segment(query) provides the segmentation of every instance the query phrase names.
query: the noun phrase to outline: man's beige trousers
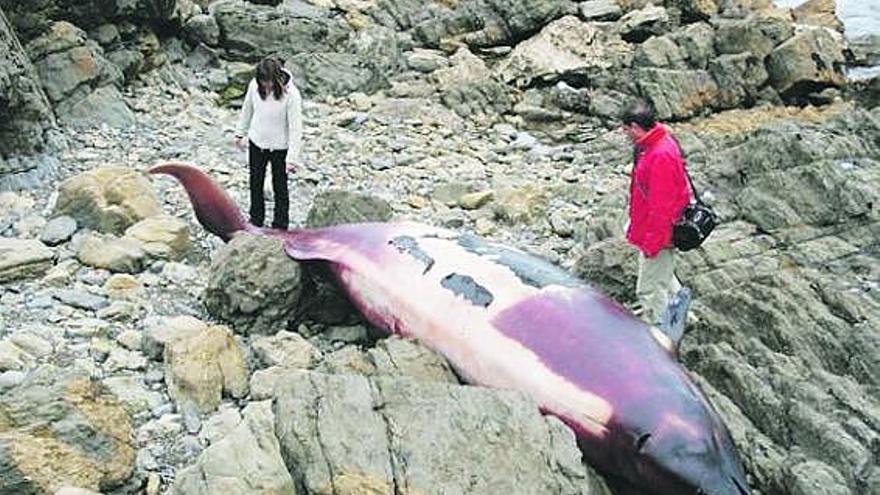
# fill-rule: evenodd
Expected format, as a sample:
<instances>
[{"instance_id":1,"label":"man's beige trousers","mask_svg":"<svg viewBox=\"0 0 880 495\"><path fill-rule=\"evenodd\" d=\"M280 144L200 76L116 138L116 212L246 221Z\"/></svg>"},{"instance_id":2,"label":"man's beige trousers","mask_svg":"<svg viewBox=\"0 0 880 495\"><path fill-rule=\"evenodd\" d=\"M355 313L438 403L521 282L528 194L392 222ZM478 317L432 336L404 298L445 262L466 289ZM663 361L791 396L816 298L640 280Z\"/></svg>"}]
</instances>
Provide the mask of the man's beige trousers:
<instances>
[{"instance_id":1,"label":"man's beige trousers","mask_svg":"<svg viewBox=\"0 0 880 495\"><path fill-rule=\"evenodd\" d=\"M647 323L655 325L670 301L682 287L674 273L674 265L675 253L673 249L664 249L655 258L649 258L640 252L638 277L636 285L636 295L643 309L641 317Z\"/></svg>"}]
</instances>

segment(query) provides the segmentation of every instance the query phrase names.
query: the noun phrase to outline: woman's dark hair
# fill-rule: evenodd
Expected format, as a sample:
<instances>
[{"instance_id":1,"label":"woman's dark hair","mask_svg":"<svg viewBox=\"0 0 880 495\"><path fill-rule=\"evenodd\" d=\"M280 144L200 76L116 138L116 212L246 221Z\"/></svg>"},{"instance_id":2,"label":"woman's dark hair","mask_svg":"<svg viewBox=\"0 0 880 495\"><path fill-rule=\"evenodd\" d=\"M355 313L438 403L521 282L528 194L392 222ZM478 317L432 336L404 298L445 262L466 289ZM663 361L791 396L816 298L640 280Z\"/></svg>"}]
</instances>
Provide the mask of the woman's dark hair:
<instances>
[{"instance_id":1,"label":"woman's dark hair","mask_svg":"<svg viewBox=\"0 0 880 495\"><path fill-rule=\"evenodd\" d=\"M289 75L282 69L282 63L276 58L272 57L268 57L259 62L256 68L256 79L258 83L258 89L261 99L265 100L267 96L267 92L260 83L263 82L272 82L272 92L275 99L280 99L285 91L285 87L289 79Z\"/></svg>"},{"instance_id":2,"label":"woman's dark hair","mask_svg":"<svg viewBox=\"0 0 880 495\"><path fill-rule=\"evenodd\" d=\"M647 101L640 99L636 99L628 104L624 110L621 117L623 124L628 125L635 123L645 130L650 130L656 123L656 117L653 107Z\"/></svg>"}]
</instances>

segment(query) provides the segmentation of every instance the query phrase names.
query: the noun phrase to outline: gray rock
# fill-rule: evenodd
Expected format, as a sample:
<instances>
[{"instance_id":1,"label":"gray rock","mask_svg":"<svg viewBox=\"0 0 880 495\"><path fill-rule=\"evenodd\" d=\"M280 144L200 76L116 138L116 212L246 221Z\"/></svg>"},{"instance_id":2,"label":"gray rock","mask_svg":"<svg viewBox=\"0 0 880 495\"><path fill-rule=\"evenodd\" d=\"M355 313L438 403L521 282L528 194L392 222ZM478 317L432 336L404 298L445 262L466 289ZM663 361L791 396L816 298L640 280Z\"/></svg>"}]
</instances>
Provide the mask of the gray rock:
<instances>
[{"instance_id":1,"label":"gray rock","mask_svg":"<svg viewBox=\"0 0 880 495\"><path fill-rule=\"evenodd\" d=\"M0 93L4 100L4 118L0 120L0 176L12 172L19 172L24 170L13 162L7 162L6 158L13 154L30 154L42 150L46 143L44 132L55 125L54 115L48 100L41 86L39 77L5 14L0 9Z\"/></svg>"},{"instance_id":2,"label":"gray rock","mask_svg":"<svg viewBox=\"0 0 880 495\"><path fill-rule=\"evenodd\" d=\"M264 494L283 493L296 494L297 489L281 455L279 443L274 432L275 417L270 402L254 402L245 407L243 421L225 437L209 447L199 456L194 465L180 471L177 475L171 494L190 495L222 493L259 493Z\"/></svg>"},{"instance_id":3,"label":"gray rock","mask_svg":"<svg viewBox=\"0 0 880 495\"><path fill-rule=\"evenodd\" d=\"M602 24L586 23L573 16L566 16L551 23L530 39L517 45L509 57L497 68L497 72L504 81L519 86L527 86L537 81L551 81L565 76L569 77L610 70L629 65L632 57L632 49L615 33Z\"/></svg>"},{"instance_id":4,"label":"gray rock","mask_svg":"<svg viewBox=\"0 0 880 495\"><path fill-rule=\"evenodd\" d=\"M234 430L242 422L242 417L239 411L236 407L232 406L221 405L219 411L206 420L200 432L199 437L201 441L208 445L214 444L221 440Z\"/></svg>"},{"instance_id":5,"label":"gray rock","mask_svg":"<svg viewBox=\"0 0 880 495\"><path fill-rule=\"evenodd\" d=\"M611 21L619 19L623 14L621 7L615 0L587 0L578 5L580 18L589 21Z\"/></svg>"},{"instance_id":6,"label":"gray rock","mask_svg":"<svg viewBox=\"0 0 880 495\"><path fill-rule=\"evenodd\" d=\"M4 391L17 386L23 382L26 376L24 372L19 371L15 370L0 372L0 390Z\"/></svg>"},{"instance_id":7,"label":"gray rock","mask_svg":"<svg viewBox=\"0 0 880 495\"><path fill-rule=\"evenodd\" d=\"M77 230L77 224L75 219L65 215L54 218L47 223L40 235L40 240L45 244L51 246L55 246L69 240Z\"/></svg>"},{"instance_id":8,"label":"gray rock","mask_svg":"<svg viewBox=\"0 0 880 495\"><path fill-rule=\"evenodd\" d=\"M715 57L715 32L711 25L704 22L699 22L686 25L680 29L670 33L669 37L675 42L689 67L695 69L705 69L709 61Z\"/></svg>"},{"instance_id":9,"label":"gray rock","mask_svg":"<svg viewBox=\"0 0 880 495\"><path fill-rule=\"evenodd\" d=\"M266 367L277 366L296 369L311 369L320 357L320 351L313 345L298 334L286 331L282 331L272 336L262 336L255 339L252 344L255 354L261 364Z\"/></svg>"},{"instance_id":10,"label":"gray rock","mask_svg":"<svg viewBox=\"0 0 880 495\"><path fill-rule=\"evenodd\" d=\"M660 35L666 33L669 29L671 25L671 20L666 8L661 6L649 5L641 9L631 11L618 20L618 29L621 36L625 41L640 43L655 35Z\"/></svg>"},{"instance_id":11,"label":"gray rock","mask_svg":"<svg viewBox=\"0 0 880 495\"><path fill-rule=\"evenodd\" d=\"M18 493L52 493L63 486L77 486L93 490L106 486L117 486L129 478L134 470L135 451L130 418L111 394L91 380L49 367L43 367L30 374L24 382L0 396L0 409L4 418L4 434L0 442L0 464L8 467L0 484L0 490ZM76 452L87 452L91 453L87 457ZM40 462L29 462L37 458Z\"/></svg>"},{"instance_id":12,"label":"gray rock","mask_svg":"<svg viewBox=\"0 0 880 495\"><path fill-rule=\"evenodd\" d=\"M684 57L675 41L670 36L655 36L640 44L635 55L634 62L642 66L661 67L677 69L685 68Z\"/></svg>"},{"instance_id":13,"label":"gray rock","mask_svg":"<svg viewBox=\"0 0 880 495\"><path fill-rule=\"evenodd\" d=\"M803 28L792 37L774 49L767 58L766 65L771 84L782 94L795 94L805 91L800 87L807 86L806 93L818 86L842 86L845 82L843 50L843 37L833 35L826 28Z\"/></svg>"},{"instance_id":14,"label":"gray rock","mask_svg":"<svg viewBox=\"0 0 880 495\"><path fill-rule=\"evenodd\" d=\"M695 116L707 111L716 100L719 90L718 85L707 71L693 70L675 70L656 68L641 68L636 71L635 76L642 94L652 103L659 119L679 119Z\"/></svg>"},{"instance_id":15,"label":"gray rock","mask_svg":"<svg viewBox=\"0 0 880 495\"><path fill-rule=\"evenodd\" d=\"M287 65L291 68L298 86L306 95L333 96L343 96L355 92L373 93L387 86L386 74L376 70L365 56L349 53L321 52L302 53L291 56Z\"/></svg>"},{"instance_id":16,"label":"gray rock","mask_svg":"<svg viewBox=\"0 0 880 495\"><path fill-rule=\"evenodd\" d=\"M111 24L103 24L94 29L89 32L89 37L96 40L101 46L106 47L115 44L120 40L120 33L118 28L115 24Z\"/></svg>"},{"instance_id":17,"label":"gray rock","mask_svg":"<svg viewBox=\"0 0 880 495\"><path fill-rule=\"evenodd\" d=\"M38 241L0 237L0 283L25 278L39 277L53 266L54 252Z\"/></svg>"},{"instance_id":18,"label":"gray rock","mask_svg":"<svg viewBox=\"0 0 880 495\"><path fill-rule=\"evenodd\" d=\"M55 105L55 112L60 121L70 125L90 127L102 122L112 126L129 126L135 121L133 115L124 102L117 88L123 82L123 74L117 67L105 59L101 49L96 44L87 42L86 33L72 24L62 21L53 24L49 32L29 43L27 48L36 68L46 94Z\"/></svg>"},{"instance_id":19,"label":"gray rock","mask_svg":"<svg viewBox=\"0 0 880 495\"><path fill-rule=\"evenodd\" d=\"M866 66L872 66L880 64L880 34L867 34L848 39L848 44L853 56L855 65Z\"/></svg>"},{"instance_id":20,"label":"gray rock","mask_svg":"<svg viewBox=\"0 0 880 495\"><path fill-rule=\"evenodd\" d=\"M244 334L263 333L274 333L284 328L297 312L302 290L302 268L284 252L281 242L275 239L244 234L238 234L215 255L203 297L208 312L217 318L231 324L236 332Z\"/></svg>"},{"instance_id":21,"label":"gray rock","mask_svg":"<svg viewBox=\"0 0 880 495\"><path fill-rule=\"evenodd\" d=\"M761 59L767 56L779 45L791 37L794 33L794 29L791 23L777 17L754 16L746 19L731 19L715 20L716 29L715 38L715 46L719 54L726 54L749 53Z\"/></svg>"},{"instance_id":22,"label":"gray rock","mask_svg":"<svg viewBox=\"0 0 880 495\"><path fill-rule=\"evenodd\" d=\"M392 210L390 204L383 199L373 196L341 190L331 190L318 195L315 199L306 219L306 225L311 228L316 228L348 223L369 222L373 221L380 222L391 220Z\"/></svg>"},{"instance_id":23,"label":"gray rock","mask_svg":"<svg viewBox=\"0 0 880 495\"><path fill-rule=\"evenodd\" d=\"M674 0L668 5L679 8L686 19L699 19L704 20L713 16L719 12L719 8L722 1L716 0Z\"/></svg>"},{"instance_id":24,"label":"gray rock","mask_svg":"<svg viewBox=\"0 0 880 495\"><path fill-rule=\"evenodd\" d=\"M394 378L369 381L363 377L292 372L284 384L276 389L277 397L273 405L276 429L283 457L298 467L293 473L294 481L309 492L319 492L328 486L351 493L369 490L379 493L394 493L394 487L445 492L492 493L499 491L531 493L592 493L591 479L581 462L572 433L557 421L542 419L533 403L516 394L477 388L413 382Z\"/></svg>"},{"instance_id":25,"label":"gray rock","mask_svg":"<svg viewBox=\"0 0 880 495\"><path fill-rule=\"evenodd\" d=\"M220 28L215 18L211 15L203 14L192 16L184 25L184 31L186 35L194 44L203 43L209 46L218 46L220 39Z\"/></svg>"},{"instance_id":26,"label":"gray rock","mask_svg":"<svg viewBox=\"0 0 880 495\"><path fill-rule=\"evenodd\" d=\"M338 51L347 39L349 30L341 17L332 16L328 10L312 7L301 4L298 8L273 7L266 5L257 5L239 0L223 0L213 4L211 10L222 34L222 46L234 55L249 59L280 53L291 55L302 53L325 53Z\"/></svg>"},{"instance_id":27,"label":"gray rock","mask_svg":"<svg viewBox=\"0 0 880 495\"><path fill-rule=\"evenodd\" d=\"M425 73L429 73L441 68L449 65L449 59L441 51L421 49L416 48L412 53L407 56L407 64L410 69Z\"/></svg>"},{"instance_id":28,"label":"gray rock","mask_svg":"<svg viewBox=\"0 0 880 495\"><path fill-rule=\"evenodd\" d=\"M35 364L35 358L9 340L2 340L0 343L0 371L5 372L10 371L25 370L31 367Z\"/></svg>"},{"instance_id":29,"label":"gray rock","mask_svg":"<svg viewBox=\"0 0 880 495\"><path fill-rule=\"evenodd\" d=\"M128 413L135 417L149 413L162 405L165 401L161 393L149 390L145 385L142 378L136 375L122 375L103 378L102 383L111 393L117 397L119 401Z\"/></svg>"},{"instance_id":30,"label":"gray rock","mask_svg":"<svg viewBox=\"0 0 880 495\"><path fill-rule=\"evenodd\" d=\"M567 0L543 0L538 2L526 0L513 0L502 2L482 2L453 4L449 6L437 5L427 9L420 3L393 2L386 6L392 16L400 20L402 13L414 21L413 34L415 40L431 47L438 47L444 39L460 36L471 47L490 47L515 44L515 42L525 38L553 20L568 14L574 14L577 8L575 4ZM474 23L473 18L480 18L481 22Z\"/></svg>"},{"instance_id":31,"label":"gray rock","mask_svg":"<svg viewBox=\"0 0 880 495\"><path fill-rule=\"evenodd\" d=\"M134 114L124 101L120 92L115 86L100 86L81 98L71 97L59 103L56 107L59 122L74 127L97 127L101 125L117 128L132 127L136 120Z\"/></svg>"},{"instance_id":32,"label":"gray rock","mask_svg":"<svg viewBox=\"0 0 880 495\"><path fill-rule=\"evenodd\" d=\"M374 374L378 376L394 376L423 381L442 382L457 384L458 380L450 365L444 357L425 347L415 340L403 339L393 336L379 341L375 348L369 350L368 355L374 367Z\"/></svg>"},{"instance_id":33,"label":"gray rock","mask_svg":"<svg viewBox=\"0 0 880 495\"><path fill-rule=\"evenodd\" d=\"M228 327L202 325L181 333L166 343L164 350L165 376L169 394L178 405L179 411L192 406L200 414L213 411L219 404L223 395L241 398L248 393L248 370L241 350Z\"/></svg>"},{"instance_id":34,"label":"gray rock","mask_svg":"<svg viewBox=\"0 0 880 495\"><path fill-rule=\"evenodd\" d=\"M506 85L496 79L483 60L472 53L466 48L461 47L450 59L452 66L434 71L431 76L441 94L441 102L462 117L500 114L512 110L513 100Z\"/></svg>"},{"instance_id":35,"label":"gray rock","mask_svg":"<svg viewBox=\"0 0 880 495\"><path fill-rule=\"evenodd\" d=\"M144 66L145 60L143 54L138 50L122 48L107 53L106 58L120 70L125 78L126 82L130 82L141 71Z\"/></svg>"},{"instance_id":36,"label":"gray rock","mask_svg":"<svg viewBox=\"0 0 880 495\"><path fill-rule=\"evenodd\" d=\"M353 325L351 326L334 326L325 331L321 336L332 342L337 342L345 344L367 344L372 341L369 329L364 325Z\"/></svg>"},{"instance_id":37,"label":"gray rock","mask_svg":"<svg viewBox=\"0 0 880 495\"><path fill-rule=\"evenodd\" d=\"M143 270L146 259L146 254L138 242L130 238L117 238L111 235L100 235L88 234L81 242L76 252L77 259L84 265L116 272L137 273Z\"/></svg>"},{"instance_id":38,"label":"gray rock","mask_svg":"<svg viewBox=\"0 0 880 495\"><path fill-rule=\"evenodd\" d=\"M105 369L112 373L120 371L135 371L144 370L147 365L147 360L145 356L139 352L113 346L110 351L106 360L103 364Z\"/></svg>"},{"instance_id":39,"label":"gray rock","mask_svg":"<svg viewBox=\"0 0 880 495\"><path fill-rule=\"evenodd\" d=\"M13 332L9 339L9 341L29 354L39 359L49 356L54 352L55 346L61 340L58 332L49 327L39 326L27 326L17 331Z\"/></svg>"},{"instance_id":40,"label":"gray rock","mask_svg":"<svg viewBox=\"0 0 880 495\"><path fill-rule=\"evenodd\" d=\"M90 311L96 311L109 305L109 301L104 297L77 290L64 289L60 289L53 292L53 297L65 304L77 308L84 309Z\"/></svg>"},{"instance_id":41,"label":"gray rock","mask_svg":"<svg viewBox=\"0 0 880 495\"><path fill-rule=\"evenodd\" d=\"M768 75L762 61L750 53L743 53L734 55L721 55L709 63L709 71L716 82L719 90L716 104L717 108L731 108L746 104L752 104L758 99L761 87L768 81Z\"/></svg>"}]
</instances>

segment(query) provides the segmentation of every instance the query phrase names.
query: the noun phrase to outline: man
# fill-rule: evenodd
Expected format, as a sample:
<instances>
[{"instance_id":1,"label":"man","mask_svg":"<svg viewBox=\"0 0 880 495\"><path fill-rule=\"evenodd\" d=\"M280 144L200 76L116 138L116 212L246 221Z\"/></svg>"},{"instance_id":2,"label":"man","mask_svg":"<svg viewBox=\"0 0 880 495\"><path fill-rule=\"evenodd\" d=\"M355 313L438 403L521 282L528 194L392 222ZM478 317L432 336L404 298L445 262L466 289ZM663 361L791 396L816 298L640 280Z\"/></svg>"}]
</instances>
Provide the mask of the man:
<instances>
[{"instance_id":1,"label":"man","mask_svg":"<svg viewBox=\"0 0 880 495\"><path fill-rule=\"evenodd\" d=\"M661 317L670 318L664 312L682 287L674 273L674 248L672 244L673 226L691 200L692 194L680 148L666 127L658 122L650 105L641 99L627 106L622 116L623 128L634 144L634 163L631 175L629 211L629 223L626 234L627 240L640 250L639 268L636 293L643 312L642 317L647 323L663 327Z\"/></svg>"}]
</instances>

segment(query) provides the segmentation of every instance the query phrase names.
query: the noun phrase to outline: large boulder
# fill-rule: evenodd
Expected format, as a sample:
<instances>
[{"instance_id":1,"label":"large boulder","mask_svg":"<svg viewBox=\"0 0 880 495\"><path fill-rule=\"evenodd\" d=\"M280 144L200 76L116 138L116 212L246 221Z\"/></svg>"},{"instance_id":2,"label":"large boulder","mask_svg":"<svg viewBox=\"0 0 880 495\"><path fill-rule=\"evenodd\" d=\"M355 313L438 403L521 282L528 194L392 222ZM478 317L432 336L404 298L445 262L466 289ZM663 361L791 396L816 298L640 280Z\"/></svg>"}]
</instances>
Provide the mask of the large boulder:
<instances>
[{"instance_id":1,"label":"large boulder","mask_svg":"<svg viewBox=\"0 0 880 495\"><path fill-rule=\"evenodd\" d=\"M288 64L294 76L298 88L308 95L328 95L341 96L356 92L372 93L386 86L387 82L384 74L377 71L371 62L358 54L335 52L319 52L315 53L303 53L290 56Z\"/></svg>"},{"instance_id":2,"label":"large boulder","mask_svg":"<svg viewBox=\"0 0 880 495\"><path fill-rule=\"evenodd\" d=\"M519 394L472 387L410 381L398 378L369 379L352 375L327 375L309 372L291 372L276 388L276 398L273 404L276 432L283 456L297 484L310 493L328 492L394 494L404 486L408 492L479 493L517 492L522 493L596 494L605 492L581 462L572 432L555 419L542 419L535 404Z\"/></svg>"},{"instance_id":3,"label":"large boulder","mask_svg":"<svg viewBox=\"0 0 880 495\"><path fill-rule=\"evenodd\" d=\"M3 474L0 478L0 493L37 494L53 493L64 486L75 486L93 490L108 489L120 485L130 477L135 467L134 433L131 420L116 398L99 385L86 377L67 374L55 367L42 367L29 374L23 383L0 395L0 464Z\"/></svg>"},{"instance_id":4,"label":"large boulder","mask_svg":"<svg viewBox=\"0 0 880 495\"><path fill-rule=\"evenodd\" d=\"M511 54L497 69L500 76L505 82L523 86L554 81L562 77L568 79L579 76L584 77L596 72L628 66L631 61L631 48L613 31L598 24L585 23L572 16L567 16L551 23L530 39L518 44Z\"/></svg>"},{"instance_id":5,"label":"large boulder","mask_svg":"<svg viewBox=\"0 0 880 495\"><path fill-rule=\"evenodd\" d=\"M212 11L220 30L220 45L235 57L253 61L272 54L284 54L289 56L310 53L330 53L340 51L349 36L349 29L342 18L331 15L330 11L303 3L296 6L279 6L259 5L241 0L222 0L212 5Z\"/></svg>"},{"instance_id":6,"label":"large boulder","mask_svg":"<svg viewBox=\"0 0 880 495\"><path fill-rule=\"evenodd\" d=\"M719 108L734 108L745 104L751 106L760 96L761 90L769 78L762 60L750 53L742 53L730 55L721 55L709 63L709 71L718 86L718 94L715 106Z\"/></svg>"},{"instance_id":7,"label":"large boulder","mask_svg":"<svg viewBox=\"0 0 880 495\"><path fill-rule=\"evenodd\" d=\"M8 173L21 171L5 161L8 156L15 154L28 154L42 150L45 144L44 133L55 124L54 116L47 98L41 87L39 77L2 9L0 9L0 93L3 103L0 113L0 176Z\"/></svg>"},{"instance_id":8,"label":"large boulder","mask_svg":"<svg viewBox=\"0 0 880 495\"><path fill-rule=\"evenodd\" d=\"M510 45L533 34L552 21L567 14L575 14L577 10L575 3L569 0L541 0L481 1L450 3L437 2L425 9L423 2L409 2L405 0L398 0L381 6L399 26L405 29L411 26L416 41L430 47L438 47L444 41L450 39L458 39L473 47L489 47L503 45Z\"/></svg>"},{"instance_id":9,"label":"large boulder","mask_svg":"<svg viewBox=\"0 0 880 495\"><path fill-rule=\"evenodd\" d=\"M767 70L771 84L783 95L795 95L814 91L818 88L843 86L846 82L843 38L824 27L802 28L797 34L774 49L767 58Z\"/></svg>"},{"instance_id":10,"label":"large boulder","mask_svg":"<svg viewBox=\"0 0 880 495\"><path fill-rule=\"evenodd\" d=\"M319 228L348 223L377 222L385 222L390 220L392 216L392 209L390 204L384 199L360 193L337 189L333 189L317 195L307 216L306 225L310 228Z\"/></svg>"},{"instance_id":11,"label":"large boulder","mask_svg":"<svg viewBox=\"0 0 880 495\"><path fill-rule=\"evenodd\" d=\"M216 409L224 395L242 399L248 393L248 371L242 351L228 328L224 326L201 324L196 324L176 332L172 338L165 343L164 350L165 375L169 393L178 405L179 410L185 411L192 408L199 413L207 413Z\"/></svg>"},{"instance_id":12,"label":"large boulder","mask_svg":"<svg viewBox=\"0 0 880 495\"><path fill-rule=\"evenodd\" d=\"M317 228L348 223L373 222L382 222L390 220L392 216L392 209L390 203L384 199L360 193L337 189L331 189L316 196L312 207L307 214L306 225L311 228ZM306 294L303 305L308 315L317 321L330 324L336 324L353 321L357 311L331 280L328 272L316 267L309 270L309 280L313 287Z\"/></svg>"},{"instance_id":13,"label":"large boulder","mask_svg":"<svg viewBox=\"0 0 880 495\"><path fill-rule=\"evenodd\" d=\"M53 215L67 215L74 218L80 226L108 233L121 234L129 227L141 220L160 214L161 210L157 197L148 180L140 173L130 169L121 167L105 167L85 172L64 181L59 188L59 195Z\"/></svg>"},{"instance_id":14,"label":"large boulder","mask_svg":"<svg viewBox=\"0 0 880 495\"><path fill-rule=\"evenodd\" d=\"M712 20L716 27L715 46L719 54L728 54L749 53L763 60L775 48L788 39L794 34L794 29L791 23L778 17L756 16L751 16L745 19L722 19Z\"/></svg>"},{"instance_id":15,"label":"large boulder","mask_svg":"<svg viewBox=\"0 0 880 495\"><path fill-rule=\"evenodd\" d=\"M178 472L171 493L178 495L210 495L224 493L264 495L297 494L296 486L282 459L280 447L274 430L275 419L270 401L250 403L243 411L244 418L230 433L206 449L193 465Z\"/></svg>"},{"instance_id":16,"label":"large boulder","mask_svg":"<svg viewBox=\"0 0 880 495\"><path fill-rule=\"evenodd\" d=\"M842 33L845 29L842 21L836 14L836 2L833 0L808 0L793 10L795 20L799 23L825 27Z\"/></svg>"},{"instance_id":17,"label":"large boulder","mask_svg":"<svg viewBox=\"0 0 880 495\"><path fill-rule=\"evenodd\" d=\"M646 40L652 36L661 35L667 32L670 28L672 24L672 20L667 9L661 6L649 4L643 8L631 11L618 20L617 24L621 37L628 42L636 43L640 43Z\"/></svg>"},{"instance_id":18,"label":"large boulder","mask_svg":"<svg viewBox=\"0 0 880 495\"><path fill-rule=\"evenodd\" d=\"M637 82L640 92L655 107L658 118L665 120L674 119L682 119L699 115L709 110L716 101L719 93L719 86L707 71L699 70L678 70L658 68L641 68L636 70L634 76Z\"/></svg>"},{"instance_id":19,"label":"large boulder","mask_svg":"<svg viewBox=\"0 0 880 495\"><path fill-rule=\"evenodd\" d=\"M280 240L247 234L239 234L216 253L211 265L211 271L203 297L206 308L211 315L231 325L237 333L247 334L260 333L275 333L286 328L288 323L297 314L302 290L302 267L285 253Z\"/></svg>"},{"instance_id":20,"label":"large boulder","mask_svg":"<svg viewBox=\"0 0 880 495\"><path fill-rule=\"evenodd\" d=\"M513 107L513 100L508 87L495 77L484 61L467 49L468 48L462 47L457 50L455 54L450 57L451 66L436 71L431 74L431 79L440 93L442 102L462 117L488 115L494 115L507 112Z\"/></svg>"},{"instance_id":21,"label":"large boulder","mask_svg":"<svg viewBox=\"0 0 880 495\"><path fill-rule=\"evenodd\" d=\"M132 125L135 117L123 100L118 88L123 83L123 75L120 69L106 59L100 46L88 40L85 32L72 24L62 21L54 23L47 33L29 42L26 49L35 66L46 94L55 107L55 112L61 122L71 125L93 126L99 123L120 127Z\"/></svg>"}]
</instances>

